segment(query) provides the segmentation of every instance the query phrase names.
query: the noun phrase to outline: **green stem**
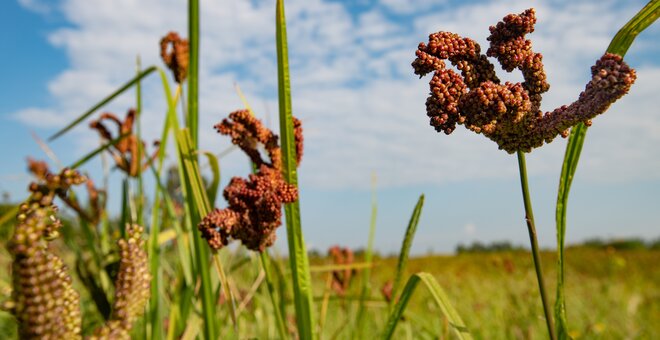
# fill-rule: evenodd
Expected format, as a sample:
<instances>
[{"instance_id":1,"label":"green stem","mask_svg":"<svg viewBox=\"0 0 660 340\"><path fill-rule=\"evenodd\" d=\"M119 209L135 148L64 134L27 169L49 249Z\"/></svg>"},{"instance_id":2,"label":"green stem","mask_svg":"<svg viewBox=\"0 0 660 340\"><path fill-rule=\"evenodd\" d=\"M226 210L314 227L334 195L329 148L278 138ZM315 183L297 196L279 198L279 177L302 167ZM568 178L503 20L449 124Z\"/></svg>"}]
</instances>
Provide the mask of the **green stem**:
<instances>
[{"instance_id":1,"label":"green stem","mask_svg":"<svg viewBox=\"0 0 660 340\"><path fill-rule=\"evenodd\" d=\"M556 339L555 330L553 325L551 308L547 298L545 287L545 283L543 278L541 262L537 237L528 185L526 165L524 153L518 150L517 154L523 198L525 210L525 218L529 234L531 247L539 289L550 339L554 340Z\"/></svg>"},{"instance_id":2,"label":"green stem","mask_svg":"<svg viewBox=\"0 0 660 340\"><path fill-rule=\"evenodd\" d=\"M188 26L189 52L188 77L188 107L186 119L186 125L190 132L192 141L193 149L197 151L198 145L198 91L199 85L198 81L199 67L199 0L189 0L189 7L188 11L189 17Z\"/></svg>"}]
</instances>

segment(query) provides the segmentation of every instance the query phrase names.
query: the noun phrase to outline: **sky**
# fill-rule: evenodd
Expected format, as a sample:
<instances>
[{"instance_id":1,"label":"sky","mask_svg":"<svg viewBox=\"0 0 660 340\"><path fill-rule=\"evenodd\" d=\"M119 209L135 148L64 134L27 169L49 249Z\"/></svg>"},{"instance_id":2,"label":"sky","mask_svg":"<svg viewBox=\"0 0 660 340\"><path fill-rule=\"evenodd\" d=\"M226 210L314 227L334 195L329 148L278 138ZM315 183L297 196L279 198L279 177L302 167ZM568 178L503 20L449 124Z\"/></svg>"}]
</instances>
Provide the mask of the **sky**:
<instances>
[{"instance_id":1,"label":"sky","mask_svg":"<svg viewBox=\"0 0 660 340\"><path fill-rule=\"evenodd\" d=\"M351 1L287 0L286 9L294 116L301 118L305 133L305 150L299 173L303 230L308 247L323 251L335 244L357 248L367 244L372 196L372 176L376 175L377 223L375 247L386 254L398 250L414 205L422 192L426 199L412 253L452 252L458 243L509 241L520 245L528 242L516 157L499 150L496 144L461 127L449 136L433 131L424 112L429 78L418 79L410 67L417 45L435 31L450 31L474 39L486 50L488 29L506 15L535 7L538 19L535 32L528 36L543 59L551 90L543 96L544 112L574 101L590 77L590 66L603 54L616 31L644 5L645 1L525 1L361 0ZM159 58L159 39L171 30L187 35L185 0L19 0L0 3L0 30L4 46L0 59L4 81L0 83L0 137L4 157L0 170L0 190L14 200L25 199L27 186L26 157L47 158L33 136L45 139L134 76L138 55L143 66L164 66ZM592 122L570 196L567 239L570 244L591 238L643 237L650 240L660 236L660 148L660 116L656 99L660 74L660 24L641 33L626 55L626 60L639 74L631 92ZM233 86L239 84L258 117L277 130L277 79L274 28L275 1L201 1L200 121L200 148L218 153L230 146L228 138L217 135L211 127L242 105ZM540 245L555 247L554 212L558 180L566 141L560 138L526 156ZM143 81L143 133L147 141L158 139L165 114L165 101L159 78L155 74ZM98 136L82 124L49 145L63 165L71 163L99 145ZM249 171L247 159L239 151L220 158L224 185L233 176L245 176ZM135 102L134 93L126 93L102 109L122 116ZM120 172L112 171L109 197L118 200ZM99 182L102 175L98 161L83 169ZM495 64L501 79L521 82L519 71L507 74ZM285 249L285 228L279 228L277 248Z\"/></svg>"}]
</instances>

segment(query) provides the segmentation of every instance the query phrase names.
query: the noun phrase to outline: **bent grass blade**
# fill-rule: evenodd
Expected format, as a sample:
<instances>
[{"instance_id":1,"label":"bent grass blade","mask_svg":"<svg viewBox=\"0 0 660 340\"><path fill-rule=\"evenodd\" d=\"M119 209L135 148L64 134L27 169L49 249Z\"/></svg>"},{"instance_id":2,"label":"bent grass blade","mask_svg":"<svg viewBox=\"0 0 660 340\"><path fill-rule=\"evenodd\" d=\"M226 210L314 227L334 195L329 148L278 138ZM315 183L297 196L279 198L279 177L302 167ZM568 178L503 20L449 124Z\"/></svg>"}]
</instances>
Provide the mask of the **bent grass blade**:
<instances>
[{"instance_id":1,"label":"bent grass blade","mask_svg":"<svg viewBox=\"0 0 660 340\"><path fill-rule=\"evenodd\" d=\"M563 161L558 189L555 216L556 222L558 261L556 297L555 308L556 330L560 339L569 338L567 321L565 295L565 254L564 250L566 229L566 219L570 189L577 167L584 142L586 138L587 126L581 123L572 128L567 144ZM618 31L608 47L606 52L617 54L624 57L637 35L654 23L660 16L660 0L652 0Z\"/></svg>"},{"instance_id":2,"label":"bent grass blade","mask_svg":"<svg viewBox=\"0 0 660 340\"><path fill-rule=\"evenodd\" d=\"M436 280L431 274L424 272L420 272L411 276L403 290L389 318L381 339L391 339L412 295L420 282L422 282L431 294L434 300L439 307L443 314L447 319L452 330L458 339L466 340L473 339L467 327L451 303L446 294Z\"/></svg>"}]
</instances>

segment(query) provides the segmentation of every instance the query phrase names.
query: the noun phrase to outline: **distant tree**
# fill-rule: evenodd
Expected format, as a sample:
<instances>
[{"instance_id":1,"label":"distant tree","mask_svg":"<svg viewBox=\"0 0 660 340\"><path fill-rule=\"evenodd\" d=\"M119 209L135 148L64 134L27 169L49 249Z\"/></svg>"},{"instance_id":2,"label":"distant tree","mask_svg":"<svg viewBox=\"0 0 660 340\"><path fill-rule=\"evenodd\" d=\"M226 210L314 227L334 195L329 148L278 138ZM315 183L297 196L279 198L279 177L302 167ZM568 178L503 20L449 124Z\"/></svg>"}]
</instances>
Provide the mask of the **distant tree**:
<instances>
[{"instance_id":1,"label":"distant tree","mask_svg":"<svg viewBox=\"0 0 660 340\"><path fill-rule=\"evenodd\" d=\"M513 245L510 241L494 241L487 245L482 243L478 241L474 241L471 245L467 245L459 244L456 248L456 253L460 254L463 253L470 253L493 252L517 251L525 249L521 246L517 246Z\"/></svg>"}]
</instances>

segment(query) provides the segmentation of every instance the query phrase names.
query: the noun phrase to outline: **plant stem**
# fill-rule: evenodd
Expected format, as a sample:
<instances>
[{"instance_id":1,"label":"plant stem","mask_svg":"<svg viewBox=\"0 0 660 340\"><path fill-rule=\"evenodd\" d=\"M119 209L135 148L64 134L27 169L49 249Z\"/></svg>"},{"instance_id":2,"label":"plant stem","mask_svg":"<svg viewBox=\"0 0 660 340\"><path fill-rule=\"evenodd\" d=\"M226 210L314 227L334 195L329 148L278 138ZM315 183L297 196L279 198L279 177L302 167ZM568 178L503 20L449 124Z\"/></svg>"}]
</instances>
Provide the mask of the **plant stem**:
<instances>
[{"instance_id":1,"label":"plant stem","mask_svg":"<svg viewBox=\"0 0 660 340\"><path fill-rule=\"evenodd\" d=\"M189 129L194 150L198 149L198 91L199 85L198 81L199 65L199 15L200 11L199 4L199 0L189 0L188 5L188 28L189 50L188 79L188 109L186 119L186 125Z\"/></svg>"},{"instance_id":2,"label":"plant stem","mask_svg":"<svg viewBox=\"0 0 660 340\"><path fill-rule=\"evenodd\" d=\"M529 234L531 247L535 268L538 284L547 325L550 339L554 340L556 339L555 330L553 325L551 308L548 301L542 271L541 261L538 244L537 237L528 185L526 166L525 157L523 152L519 151L517 153L521 184L525 210L525 218Z\"/></svg>"}]
</instances>

